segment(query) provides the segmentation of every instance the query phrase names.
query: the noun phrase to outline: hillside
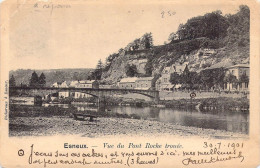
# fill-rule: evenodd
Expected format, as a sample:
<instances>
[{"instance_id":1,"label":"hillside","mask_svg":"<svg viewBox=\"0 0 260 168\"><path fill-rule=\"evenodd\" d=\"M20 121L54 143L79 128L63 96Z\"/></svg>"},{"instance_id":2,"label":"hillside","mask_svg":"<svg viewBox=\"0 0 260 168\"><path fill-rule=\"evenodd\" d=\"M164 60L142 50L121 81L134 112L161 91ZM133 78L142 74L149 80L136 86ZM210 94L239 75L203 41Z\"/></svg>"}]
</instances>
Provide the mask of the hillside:
<instances>
[{"instance_id":1,"label":"hillside","mask_svg":"<svg viewBox=\"0 0 260 168\"><path fill-rule=\"evenodd\" d=\"M142 77L143 76L153 76L157 78L161 73L164 67L169 66L175 63L181 63L188 62L188 66L191 71L199 72L206 69L218 68L222 67L223 68L236 64L244 63L245 64L249 64L249 50L250 46L249 31L250 12L248 6L241 5L239 10L236 14L223 16L221 11L217 11L189 19L186 24L181 24L176 32L171 33L169 37L170 43L158 46L153 46L151 33L145 35L140 38L135 40L127 45L124 49L120 49L118 52L111 55L107 58L107 63L102 74L102 80L109 83L114 83L127 76L126 69L125 67L129 64L134 64L138 67L144 62L139 60L147 60L144 68L145 72L137 72L136 76ZM211 54L206 54L206 50L210 50ZM143 46L149 46L147 48Z\"/></svg>"},{"instance_id":2,"label":"hillside","mask_svg":"<svg viewBox=\"0 0 260 168\"><path fill-rule=\"evenodd\" d=\"M46 86L49 86L56 82L68 81L75 80L86 80L88 77L92 69L91 69L85 68L87 69L59 69L41 70L35 70L39 77L41 73L44 73L46 77ZM10 76L13 75L15 79L16 85L25 84L29 85L29 81L34 70L29 69L23 70L25 69L17 69L19 70L11 71L9 72Z\"/></svg>"}]
</instances>

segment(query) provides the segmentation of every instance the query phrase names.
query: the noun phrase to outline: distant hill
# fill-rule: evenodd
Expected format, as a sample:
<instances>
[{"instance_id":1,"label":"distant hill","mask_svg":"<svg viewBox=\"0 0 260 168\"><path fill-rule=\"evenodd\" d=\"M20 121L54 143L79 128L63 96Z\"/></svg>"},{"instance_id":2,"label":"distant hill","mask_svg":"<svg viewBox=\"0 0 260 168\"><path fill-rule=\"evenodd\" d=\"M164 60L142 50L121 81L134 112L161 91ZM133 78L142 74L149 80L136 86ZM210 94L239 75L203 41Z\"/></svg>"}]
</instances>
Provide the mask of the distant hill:
<instances>
[{"instance_id":1,"label":"distant hill","mask_svg":"<svg viewBox=\"0 0 260 168\"><path fill-rule=\"evenodd\" d=\"M57 69L41 70L23 69L19 69L14 71L10 71L9 74L14 76L16 83L16 85L25 84L29 85L29 81L33 72L35 71L38 75L39 77L42 72L46 77L46 86L51 86L53 83L58 82L66 81L79 80L86 80L90 74L90 73L92 69L88 68L82 68L80 69Z\"/></svg>"}]
</instances>

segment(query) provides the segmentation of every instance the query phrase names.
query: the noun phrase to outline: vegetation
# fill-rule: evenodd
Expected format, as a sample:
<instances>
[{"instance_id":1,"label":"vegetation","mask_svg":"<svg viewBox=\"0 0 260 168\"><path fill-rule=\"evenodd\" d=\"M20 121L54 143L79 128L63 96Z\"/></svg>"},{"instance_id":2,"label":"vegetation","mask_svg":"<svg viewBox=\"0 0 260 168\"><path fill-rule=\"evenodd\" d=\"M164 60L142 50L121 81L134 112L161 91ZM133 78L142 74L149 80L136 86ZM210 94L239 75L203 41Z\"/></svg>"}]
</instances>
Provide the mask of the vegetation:
<instances>
[{"instance_id":1,"label":"vegetation","mask_svg":"<svg viewBox=\"0 0 260 168\"><path fill-rule=\"evenodd\" d=\"M186 24L180 24L176 33L172 33L169 38L172 41L176 40L193 39L201 37L206 37L210 39L215 39L225 37L227 33L228 23L227 19L223 16L221 11L214 11L216 12L208 13L203 16L194 17L188 20Z\"/></svg>"},{"instance_id":2,"label":"vegetation","mask_svg":"<svg viewBox=\"0 0 260 168\"><path fill-rule=\"evenodd\" d=\"M225 72L223 68L209 69L204 70L199 73L194 72L190 72L187 66L186 67L183 73L182 74L172 73L170 77L170 82L173 84L184 84L185 88L192 89L207 89L213 87L217 88L216 89L221 87L222 88L224 84L224 82L228 82L224 80Z\"/></svg>"},{"instance_id":3,"label":"vegetation","mask_svg":"<svg viewBox=\"0 0 260 168\"><path fill-rule=\"evenodd\" d=\"M9 80L9 87L15 87L16 85L15 79L13 75L12 74Z\"/></svg>"},{"instance_id":4,"label":"vegetation","mask_svg":"<svg viewBox=\"0 0 260 168\"><path fill-rule=\"evenodd\" d=\"M132 42L127 45L125 49L127 51L133 51L137 50L150 49L153 47L153 42L152 33L150 32L151 33L146 33L140 38L136 39Z\"/></svg>"},{"instance_id":5,"label":"vegetation","mask_svg":"<svg viewBox=\"0 0 260 168\"><path fill-rule=\"evenodd\" d=\"M238 82L241 83L248 83L249 81L249 77L244 73L243 73L240 78Z\"/></svg>"},{"instance_id":6,"label":"vegetation","mask_svg":"<svg viewBox=\"0 0 260 168\"><path fill-rule=\"evenodd\" d=\"M159 74L161 66L168 66L180 60L183 55L188 55L195 51L197 51L202 48L217 49L221 49L222 52L217 53L214 57L219 63L223 57L229 57L233 63L240 63L241 59L249 57L249 35L250 11L248 7L244 5L240 5L238 13L234 14L223 15L221 11L215 11L204 15L191 18L184 24L180 24L177 30L169 35L169 39L170 43L159 46L153 46L152 33L146 33L140 38L135 39L134 41L130 43L123 49L119 49L118 53L114 53L107 58L107 63L104 69L107 72L110 68L112 62L119 57L122 57L129 53L129 57L133 56L130 51L136 52L135 57L146 57L148 61L145 67L146 76L150 76L155 75L154 71ZM194 83L198 76L200 78L197 83L200 82L203 87L211 87L216 85L217 87L223 85L223 75L222 70L217 70L213 72L220 76L214 77L210 74L211 70L203 72L199 74L191 73L187 73L190 75L195 75L195 77L189 81L184 80L182 83ZM203 65L200 69L204 69L212 65L208 63ZM142 51L144 54L138 54L138 51ZM206 84L206 80L211 83ZM172 78L178 78L176 75ZM220 78L220 82L216 81ZM162 62L166 64L162 65Z\"/></svg>"},{"instance_id":7,"label":"vegetation","mask_svg":"<svg viewBox=\"0 0 260 168\"><path fill-rule=\"evenodd\" d=\"M201 111L206 111L206 112L210 109L214 111L221 111L226 112L227 110L230 111L243 111L248 112L249 110L249 100L246 98L234 98L221 97L217 98L211 98L200 100L201 103L199 107Z\"/></svg>"},{"instance_id":8,"label":"vegetation","mask_svg":"<svg viewBox=\"0 0 260 168\"><path fill-rule=\"evenodd\" d=\"M224 82L225 72L224 68L216 68L214 69L207 69L200 72L199 77L200 78L199 81L201 81L202 86L207 89L212 87L219 88L223 88Z\"/></svg>"},{"instance_id":9,"label":"vegetation","mask_svg":"<svg viewBox=\"0 0 260 168\"><path fill-rule=\"evenodd\" d=\"M221 11L215 11L211 13L208 13L203 16L194 17L190 19L184 24L180 24L177 31L170 34L169 39L172 43L177 42L181 40L189 40L204 37L214 40L221 39L225 39L221 46L228 44L233 45L234 44L238 46L246 46L249 42L250 11L248 7L249 6L241 5L238 13L233 15L229 15L223 16Z\"/></svg>"},{"instance_id":10,"label":"vegetation","mask_svg":"<svg viewBox=\"0 0 260 168\"><path fill-rule=\"evenodd\" d=\"M39 78L38 75L35 71L32 73L32 75L30 79L29 86L32 87L44 87L46 83L46 80L45 82L46 78L45 75L42 73Z\"/></svg>"},{"instance_id":11,"label":"vegetation","mask_svg":"<svg viewBox=\"0 0 260 168\"><path fill-rule=\"evenodd\" d=\"M39 74L44 73L44 74L46 78L45 80L46 82L45 86L50 86L56 82L70 81L73 80L87 80L90 75L90 71L93 69L89 69L85 68L87 69L60 69L40 70L35 70L36 73ZM26 69L19 69L15 71L10 71L9 75L12 76L12 74L15 78L15 81L17 86L21 86L21 84L24 86L29 86L29 84L31 76L34 71L34 70Z\"/></svg>"},{"instance_id":12,"label":"vegetation","mask_svg":"<svg viewBox=\"0 0 260 168\"><path fill-rule=\"evenodd\" d=\"M100 80L103 72L104 66L101 60L101 58L98 62L98 63L95 70L92 72L89 78L91 80Z\"/></svg>"},{"instance_id":13,"label":"vegetation","mask_svg":"<svg viewBox=\"0 0 260 168\"><path fill-rule=\"evenodd\" d=\"M40 87L44 87L46 83L46 78L44 74L45 73L41 73L41 74L38 81Z\"/></svg>"}]
</instances>

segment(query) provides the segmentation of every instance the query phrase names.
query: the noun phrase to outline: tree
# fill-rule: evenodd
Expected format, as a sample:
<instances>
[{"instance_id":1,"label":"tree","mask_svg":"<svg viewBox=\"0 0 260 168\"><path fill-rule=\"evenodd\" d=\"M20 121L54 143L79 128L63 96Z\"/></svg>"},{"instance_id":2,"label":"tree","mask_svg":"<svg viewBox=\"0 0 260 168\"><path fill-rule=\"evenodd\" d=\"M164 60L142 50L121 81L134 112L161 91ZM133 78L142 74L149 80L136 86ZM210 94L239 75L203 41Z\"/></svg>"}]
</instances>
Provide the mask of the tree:
<instances>
[{"instance_id":1,"label":"tree","mask_svg":"<svg viewBox=\"0 0 260 168\"><path fill-rule=\"evenodd\" d=\"M168 38L168 39L170 42L178 39L178 37L177 33L174 33L174 32L170 34Z\"/></svg>"},{"instance_id":2,"label":"tree","mask_svg":"<svg viewBox=\"0 0 260 168\"><path fill-rule=\"evenodd\" d=\"M34 71L32 74L29 84L30 87L38 87L39 83L38 84L39 80L37 73Z\"/></svg>"},{"instance_id":3,"label":"tree","mask_svg":"<svg viewBox=\"0 0 260 168\"><path fill-rule=\"evenodd\" d=\"M15 79L13 75L12 75L9 80L9 87L15 87L16 85Z\"/></svg>"},{"instance_id":4,"label":"tree","mask_svg":"<svg viewBox=\"0 0 260 168\"><path fill-rule=\"evenodd\" d=\"M200 84L200 77L197 72L191 72L189 73L190 79L191 86L192 85Z\"/></svg>"},{"instance_id":5,"label":"tree","mask_svg":"<svg viewBox=\"0 0 260 168\"><path fill-rule=\"evenodd\" d=\"M200 73L200 81L206 88L210 88L214 86L219 87L223 87L225 74L225 70L222 68L216 68L214 69L210 69L202 70Z\"/></svg>"},{"instance_id":6,"label":"tree","mask_svg":"<svg viewBox=\"0 0 260 168\"><path fill-rule=\"evenodd\" d=\"M118 54L120 54L124 52L124 50L125 49L121 48L118 50Z\"/></svg>"},{"instance_id":7,"label":"tree","mask_svg":"<svg viewBox=\"0 0 260 168\"><path fill-rule=\"evenodd\" d=\"M150 32L151 33L146 33L142 36L141 41L141 45L143 49L149 49L153 47L153 42L152 33Z\"/></svg>"},{"instance_id":8,"label":"tree","mask_svg":"<svg viewBox=\"0 0 260 168\"><path fill-rule=\"evenodd\" d=\"M176 35L177 33L177 37L180 39L178 40L181 40L185 38L186 31L185 28L186 27L182 24L179 25Z\"/></svg>"},{"instance_id":9,"label":"tree","mask_svg":"<svg viewBox=\"0 0 260 168\"><path fill-rule=\"evenodd\" d=\"M224 79L225 82L230 83L237 83L238 81L236 77L237 76L235 76L230 73L230 74L227 75Z\"/></svg>"},{"instance_id":10,"label":"tree","mask_svg":"<svg viewBox=\"0 0 260 168\"><path fill-rule=\"evenodd\" d=\"M103 64L101 59L100 58L96 67L96 69L100 70L103 69Z\"/></svg>"},{"instance_id":11,"label":"tree","mask_svg":"<svg viewBox=\"0 0 260 168\"><path fill-rule=\"evenodd\" d=\"M186 66L181 76L182 80L182 83L190 85L191 83L191 79L190 72L187 65Z\"/></svg>"},{"instance_id":12,"label":"tree","mask_svg":"<svg viewBox=\"0 0 260 168\"><path fill-rule=\"evenodd\" d=\"M150 58L152 57L148 57L148 60L145 66L145 71L147 76L152 76L153 68L153 59Z\"/></svg>"},{"instance_id":13,"label":"tree","mask_svg":"<svg viewBox=\"0 0 260 168\"><path fill-rule=\"evenodd\" d=\"M40 87L44 87L46 83L46 78L44 74L45 73L41 73L40 77L39 78L38 83Z\"/></svg>"},{"instance_id":14,"label":"tree","mask_svg":"<svg viewBox=\"0 0 260 168\"><path fill-rule=\"evenodd\" d=\"M101 58L98 62L98 63L95 70L92 72L89 78L89 79L96 80L101 80L102 75L104 67L103 62L102 64Z\"/></svg>"},{"instance_id":15,"label":"tree","mask_svg":"<svg viewBox=\"0 0 260 168\"><path fill-rule=\"evenodd\" d=\"M138 73L136 65L132 64L133 65L127 64L126 67L126 75L130 77L133 77L137 75Z\"/></svg>"},{"instance_id":16,"label":"tree","mask_svg":"<svg viewBox=\"0 0 260 168\"><path fill-rule=\"evenodd\" d=\"M234 77L234 75L230 73L229 75L228 73L228 75L224 77L224 80L227 84L228 85L230 86L228 87L230 91L231 86L233 88L237 88L238 81L236 77L235 75Z\"/></svg>"},{"instance_id":17,"label":"tree","mask_svg":"<svg viewBox=\"0 0 260 168\"><path fill-rule=\"evenodd\" d=\"M229 24L230 25L227 30L227 36L225 39L224 43L225 43L231 46L234 45L240 47L244 47L249 45L249 41L250 41L249 37L250 23L250 10L248 6L242 5L238 8L240 8L240 11L237 13L233 15L228 15L226 16Z\"/></svg>"},{"instance_id":18,"label":"tree","mask_svg":"<svg viewBox=\"0 0 260 168\"><path fill-rule=\"evenodd\" d=\"M243 73L240 78L239 81L239 83L248 83L249 81L249 77L244 73Z\"/></svg>"},{"instance_id":19,"label":"tree","mask_svg":"<svg viewBox=\"0 0 260 168\"><path fill-rule=\"evenodd\" d=\"M175 72L171 74L170 78L170 82L175 85L178 84L182 83L180 75L176 72Z\"/></svg>"}]
</instances>

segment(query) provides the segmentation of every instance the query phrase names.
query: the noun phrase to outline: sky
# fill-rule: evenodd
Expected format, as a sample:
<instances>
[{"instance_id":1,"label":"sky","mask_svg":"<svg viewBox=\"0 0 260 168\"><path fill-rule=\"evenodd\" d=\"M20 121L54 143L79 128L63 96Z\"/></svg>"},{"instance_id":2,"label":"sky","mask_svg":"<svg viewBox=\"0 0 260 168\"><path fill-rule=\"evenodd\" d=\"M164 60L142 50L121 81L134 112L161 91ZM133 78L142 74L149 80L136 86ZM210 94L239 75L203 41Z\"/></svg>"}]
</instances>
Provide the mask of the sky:
<instances>
[{"instance_id":1,"label":"sky","mask_svg":"<svg viewBox=\"0 0 260 168\"><path fill-rule=\"evenodd\" d=\"M95 68L99 59L104 61L106 57L124 47L135 39L140 37L147 32L151 32L154 40L154 45L162 45L168 38L171 33L176 31L180 23L185 23L189 18L202 15L209 12L220 10L225 14L230 13L232 14L238 11L240 5L202 5L186 4L186 5L167 3L154 4L130 3L126 2L105 4L106 3L64 3L62 7L56 8L58 4L48 2L38 1L38 4L32 3L19 6L15 5L11 7L9 30L10 28L9 41L10 51L9 64L10 70L21 69L50 69L73 68Z\"/></svg>"}]
</instances>

